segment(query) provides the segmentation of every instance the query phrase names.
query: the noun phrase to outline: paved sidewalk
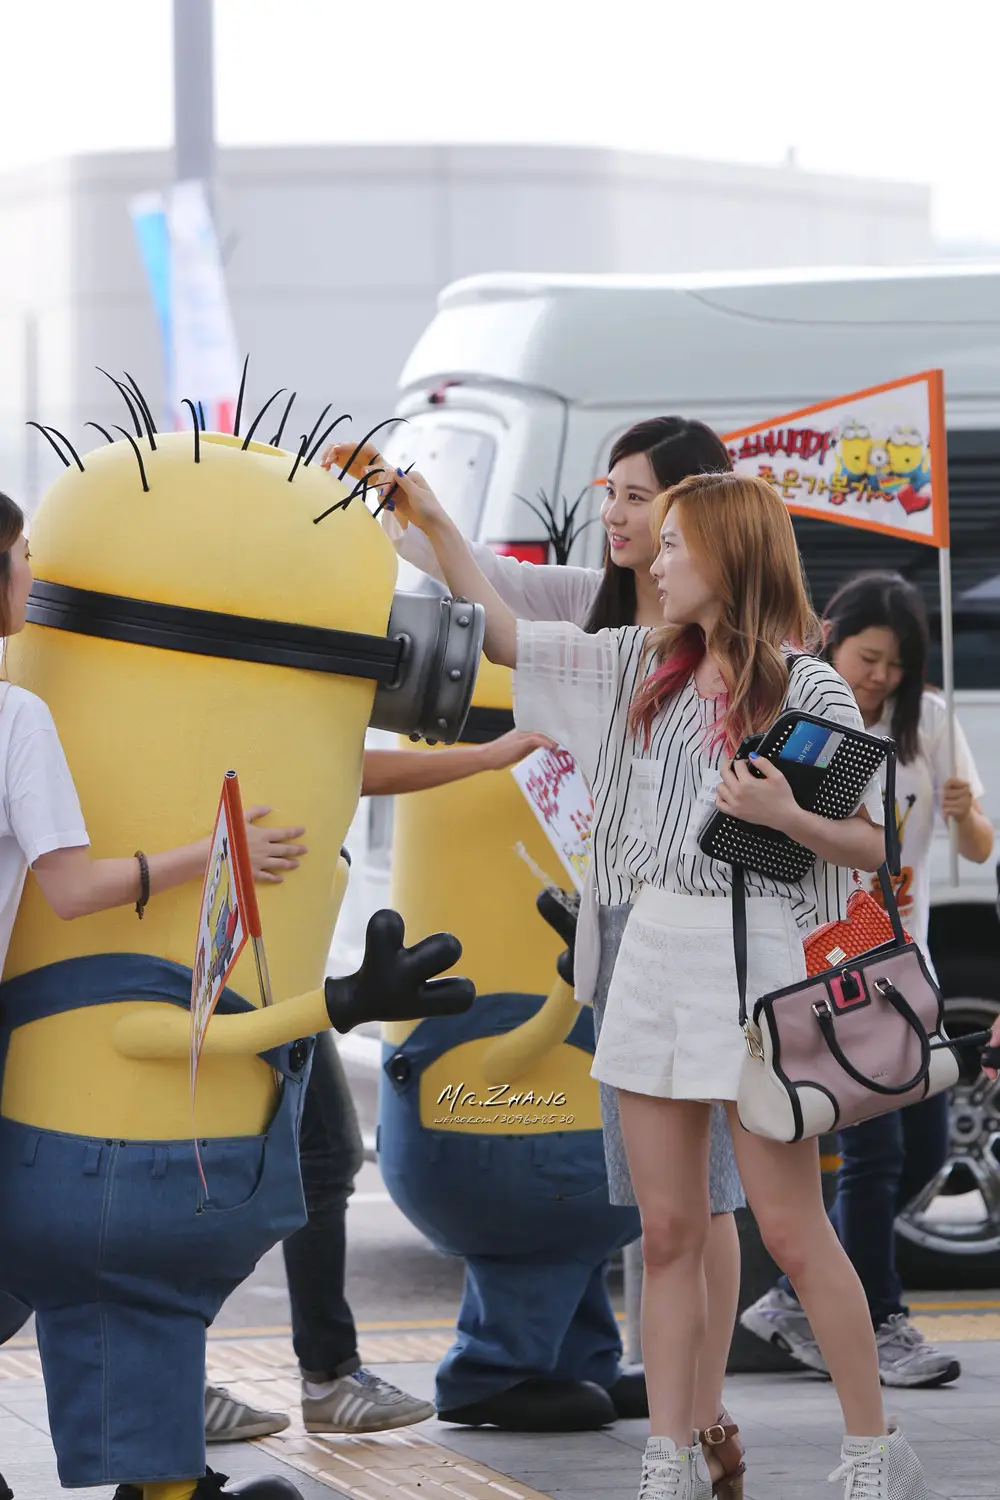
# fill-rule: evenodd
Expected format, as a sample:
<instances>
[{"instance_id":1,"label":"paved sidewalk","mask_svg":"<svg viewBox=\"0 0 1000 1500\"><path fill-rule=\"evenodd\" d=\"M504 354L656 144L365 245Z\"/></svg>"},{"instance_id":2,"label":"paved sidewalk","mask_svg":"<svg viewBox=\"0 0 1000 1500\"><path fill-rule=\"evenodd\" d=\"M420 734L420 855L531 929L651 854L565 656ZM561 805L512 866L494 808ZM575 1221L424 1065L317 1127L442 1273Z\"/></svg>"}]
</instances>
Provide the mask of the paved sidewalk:
<instances>
[{"instance_id":1,"label":"paved sidewalk","mask_svg":"<svg viewBox=\"0 0 1000 1500\"><path fill-rule=\"evenodd\" d=\"M557 1436L500 1434L495 1431L460 1429L436 1422L365 1440L309 1437L297 1421L297 1384L281 1340L274 1340L273 1356L245 1357L230 1384L248 1399L290 1411L296 1419L288 1433L260 1443L212 1447L210 1465L236 1479L276 1470L294 1479L306 1500L328 1500L332 1492L367 1500L554 1500L635 1500L640 1456L648 1424L628 1421L601 1433ZM726 1401L739 1421L748 1446L747 1500L839 1500L840 1490L825 1483L838 1460L839 1422L831 1385L810 1375L748 1375L731 1378ZM1000 1343L981 1341L948 1345L964 1363L959 1384L936 1391L887 1392L889 1411L898 1416L922 1455L935 1500L961 1500L1000 1495ZM59 1493L40 1380L0 1379L0 1465L18 1500L53 1500ZM419 1395L433 1392L433 1362L373 1365L377 1372ZM81 1500L110 1500L111 1489L75 1491ZM216 1345L211 1355L219 1359L225 1346Z\"/></svg>"}]
</instances>

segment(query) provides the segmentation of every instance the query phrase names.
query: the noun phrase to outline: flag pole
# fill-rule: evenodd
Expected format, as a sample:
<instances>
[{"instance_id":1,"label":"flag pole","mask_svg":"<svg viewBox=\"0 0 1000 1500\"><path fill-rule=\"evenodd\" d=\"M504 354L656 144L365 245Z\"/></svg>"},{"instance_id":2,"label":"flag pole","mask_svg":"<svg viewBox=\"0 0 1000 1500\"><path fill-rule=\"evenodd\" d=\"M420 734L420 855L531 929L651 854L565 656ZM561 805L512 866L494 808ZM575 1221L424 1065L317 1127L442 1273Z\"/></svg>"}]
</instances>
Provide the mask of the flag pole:
<instances>
[{"instance_id":1,"label":"flag pole","mask_svg":"<svg viewBox=\"0 0 1000 1500\"><path fill-rule=\"evenodd\" d=\"M939 564L941 619L941 636L943 687L947 712L949 767L952 778L957 774L955 705L954 698L954 655L950 547L939 548ZM950 883L954 889L960 885L958 848L958 825L956 819L948 819Z\"/></svg>"}]
</instances>

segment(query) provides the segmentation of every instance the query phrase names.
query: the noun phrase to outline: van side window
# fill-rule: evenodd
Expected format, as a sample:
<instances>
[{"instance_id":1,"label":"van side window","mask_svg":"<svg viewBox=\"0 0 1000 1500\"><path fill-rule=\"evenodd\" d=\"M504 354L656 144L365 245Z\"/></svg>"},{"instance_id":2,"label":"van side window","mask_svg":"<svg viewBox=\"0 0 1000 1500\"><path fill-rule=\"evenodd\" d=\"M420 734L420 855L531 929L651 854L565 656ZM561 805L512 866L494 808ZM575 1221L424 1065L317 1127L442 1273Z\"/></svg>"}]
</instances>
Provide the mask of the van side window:
<instances>
[{"instance_id":1,"label":"van side window","mask_svg":"<svg viewBox=\"0 0 1000 1500\"><path fill-rule=\"evenodd\" d=\"M449 513L465 536L476 539L493 466L496 444L491 436L468 427L435 422L423 424L415 421L410 426L397 428L383 450L386 458L398 467L405 469L413 465L425 476L435 492L445 499Z\"/></svg>"},{"instance_id":2,"label":"van side window","mask_svg":"<svg viewBox=\"0 0 1000 1500\"><path fill-rule=\"evenodd\" d=\"M1000 689L1000 430L955 430L948 433L948 465L956 687L966 689ZM897 570L922 589L933 634L928 679L941 683L938 553L933 547L798 516L793 521L814 604L820 613L837 587L853 573L870 568Z\"/></svg>"}]
</instances>

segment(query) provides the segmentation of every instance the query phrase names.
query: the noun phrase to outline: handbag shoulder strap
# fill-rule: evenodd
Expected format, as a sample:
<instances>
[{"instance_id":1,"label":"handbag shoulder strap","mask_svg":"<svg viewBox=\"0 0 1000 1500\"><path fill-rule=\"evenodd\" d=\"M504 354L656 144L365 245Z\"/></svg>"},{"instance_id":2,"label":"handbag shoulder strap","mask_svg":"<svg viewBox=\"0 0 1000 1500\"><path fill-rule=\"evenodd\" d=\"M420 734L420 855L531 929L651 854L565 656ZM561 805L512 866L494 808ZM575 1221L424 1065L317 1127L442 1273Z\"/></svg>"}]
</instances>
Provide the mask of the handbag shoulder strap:
<instances>
[{"instance_id":1,"label":"handbag shoulder strap","mask_svg":"<svg viewBox=\"0 0 1000 1500\"><path fill-rule=\"evenodd\" d=\"M896 748L891 743L887 756L885 806L885 840L886 858L877 872L886 911L891 923L895 941L902 946L906 941L891 877L900 873L901 849L895 813ZM746 989L747 985L747 926L745 872L743 866L734 863L732 867L732 903L734 954L739 998L739 1024L742 1029L747 1023Z\"/></svg>"},{"instance_id":2,"label":"handbag shoulder strap","mask_svg":"<svg viewBox=\"0 0 1000 1500\"><path fill-rule=\"evenodd\" d=\"M744 867L735 863L732 867L732 903L734 954L737 978L739 1001L739 1022L741 1029L745 1027L747 1020L746 991L747 987L747 936L746 895Z\"/></svg>"}]
</instances>

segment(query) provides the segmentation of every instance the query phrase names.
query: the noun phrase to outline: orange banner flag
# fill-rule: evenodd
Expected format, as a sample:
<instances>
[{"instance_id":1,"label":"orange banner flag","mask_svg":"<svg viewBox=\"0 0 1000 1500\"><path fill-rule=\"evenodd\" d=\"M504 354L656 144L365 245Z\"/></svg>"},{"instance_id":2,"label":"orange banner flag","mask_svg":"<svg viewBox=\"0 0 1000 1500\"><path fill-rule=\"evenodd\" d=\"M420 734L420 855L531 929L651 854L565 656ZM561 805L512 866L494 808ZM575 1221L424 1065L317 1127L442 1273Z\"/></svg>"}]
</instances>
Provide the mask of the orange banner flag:
<instances>
[{"instance_id":1,"label":"orange banner flag","mask_svg":"<svg viewBox=\"0 0 1000 1500\"><path fill-rule=\"evenodd\" d=\"M725 435L735 471L765 479L775 487L793 514L810 516L915 541L943 549L949 546L947 459L942 371L933 370L816 404Z\"/></svg>"}]
</instances>

